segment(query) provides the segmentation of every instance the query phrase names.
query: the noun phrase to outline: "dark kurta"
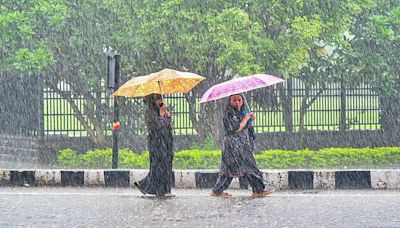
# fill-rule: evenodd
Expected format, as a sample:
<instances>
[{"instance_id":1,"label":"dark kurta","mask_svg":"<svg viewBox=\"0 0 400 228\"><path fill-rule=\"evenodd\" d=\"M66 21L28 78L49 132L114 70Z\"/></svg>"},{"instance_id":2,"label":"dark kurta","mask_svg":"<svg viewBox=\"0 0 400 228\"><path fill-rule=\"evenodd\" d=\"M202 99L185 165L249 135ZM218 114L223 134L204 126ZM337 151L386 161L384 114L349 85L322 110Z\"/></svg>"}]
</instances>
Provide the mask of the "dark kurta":
<instances>
[{"instance_id":1,"label":"dark kurta","mask_svg":"<svg viewBox=\"0 0 400 228\"><path fill-rule=\"evenodd\" d=\"M159 117L159 109L156 105L146 110L145 116L148 132L148 145L150 156L150 170L148 175L144 179L139 182L139 184L146 193L161 196L167 193L171 192L172 180L172 175L173 143L171 123L171 118L163 117Z\"/></svg>"},{"instance_id":2,"label":"dark kurta","mask_svg":"<svg viewBox=\"0 0 400 228\"><path fill-rule=\"evenodd\" d=\"M227 176L231 177L252 175L256 177L262 178L261 173L257 167L255 159L253 154L254 144L253 137L250 136L248 126L240 132L236 132L239 128L244 115L240 112L233 108L227 110L224 114L223 121L225 133L222 151L222 158L220 172L220 176Z\"/></svg>"}]
</instances>

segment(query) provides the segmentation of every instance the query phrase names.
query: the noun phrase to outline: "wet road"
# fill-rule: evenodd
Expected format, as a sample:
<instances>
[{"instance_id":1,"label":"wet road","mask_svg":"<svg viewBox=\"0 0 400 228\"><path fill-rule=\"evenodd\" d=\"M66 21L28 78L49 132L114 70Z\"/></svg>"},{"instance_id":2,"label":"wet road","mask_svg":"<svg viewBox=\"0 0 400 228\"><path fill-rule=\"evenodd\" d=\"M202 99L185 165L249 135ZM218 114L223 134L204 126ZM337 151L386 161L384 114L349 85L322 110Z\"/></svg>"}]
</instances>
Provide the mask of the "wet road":
<instances>
[{"instance_id":1,"label":"wet road","mask_svg":"<svg viewBox=\"0 0 400 228\"><path fill-rule=\"evenodd\" d=\"M278 192L267 198L252 199L248 190L230 190L235 196L228 198L215 198L208 196L209 190L193 190L173 189L177 197L170 199L159 199L152 197L143 197L136 189L98 188L16 188L0 187L0 227L150 227L400 227L400 191L380 191L376 190L354 191L286 191Z\"/></svg>"}]
</instances>

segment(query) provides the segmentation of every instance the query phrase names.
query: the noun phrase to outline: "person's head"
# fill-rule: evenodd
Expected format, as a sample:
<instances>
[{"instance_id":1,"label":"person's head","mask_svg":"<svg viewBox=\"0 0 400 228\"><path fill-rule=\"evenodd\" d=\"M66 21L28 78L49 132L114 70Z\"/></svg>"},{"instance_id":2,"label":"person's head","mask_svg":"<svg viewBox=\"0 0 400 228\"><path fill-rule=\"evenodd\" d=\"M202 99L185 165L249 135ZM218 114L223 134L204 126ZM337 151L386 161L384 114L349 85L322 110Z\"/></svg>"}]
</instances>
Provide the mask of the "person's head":
<instances>
[{"instance_id":1,"label":"person's head","mask_svg":"<svg viewBox=\"0 0 400 228\"><path fill-rule=\"evenodd\" d=\"M229 105L239 111L241 111L242 108L244 103L244 99L243 95L239 94L234 94L236 95L231 95L229 99Z\"/></svg>"},{"instance_id":2,"label":"person's head","mask_svg":"<svg viewBox=\"0 0 400 228\"><path fill-rule=\"evenodd\" d=\"M144 99L143 99L146 104L151 105L160 105L163 101L162 102L162 97L161 95L156 93L152 93L152 94L145 96Z\"/></svg>"}]
</instances>

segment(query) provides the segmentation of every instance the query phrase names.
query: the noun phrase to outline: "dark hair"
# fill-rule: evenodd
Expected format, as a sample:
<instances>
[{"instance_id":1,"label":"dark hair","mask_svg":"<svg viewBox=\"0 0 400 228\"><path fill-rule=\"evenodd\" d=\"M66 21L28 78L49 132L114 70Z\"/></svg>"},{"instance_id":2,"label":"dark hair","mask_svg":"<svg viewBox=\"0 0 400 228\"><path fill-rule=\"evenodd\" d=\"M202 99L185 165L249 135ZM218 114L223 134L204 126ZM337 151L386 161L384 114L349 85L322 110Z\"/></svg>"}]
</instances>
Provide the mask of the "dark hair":
<instances>
[{"instance_id":1,"label":"dark hair","mask_svg":"<svg viewBox=\"0 0 400 228\"><path fill-rule=\"evenodd\" d=\"M226 111L228 111L234 109L234 107L232 107L230 103L232 96L236 96L237 95L241 96L242 100L243 100L243 104L241 108L242 109L237 111L243 111L244 107L245 109L244 105L245 107L244 100L245 100L244 95L240 93L241 94L236 94L230 95L228 99L228 103L226 107Z\"/></svg>"},{"instance_id":2,"label":"dark hair","mask_svg":"<svg viewBox=\"0 0 400 228\"><path fill-rule=\"evenodd\" d=\"M143 98L143 101L150 106L151 105L157 104L156 103L156 101L160 99L162 99L162 98L161 94L153 93L149 95L148 95Z\"/></svg>"}]
</instances>

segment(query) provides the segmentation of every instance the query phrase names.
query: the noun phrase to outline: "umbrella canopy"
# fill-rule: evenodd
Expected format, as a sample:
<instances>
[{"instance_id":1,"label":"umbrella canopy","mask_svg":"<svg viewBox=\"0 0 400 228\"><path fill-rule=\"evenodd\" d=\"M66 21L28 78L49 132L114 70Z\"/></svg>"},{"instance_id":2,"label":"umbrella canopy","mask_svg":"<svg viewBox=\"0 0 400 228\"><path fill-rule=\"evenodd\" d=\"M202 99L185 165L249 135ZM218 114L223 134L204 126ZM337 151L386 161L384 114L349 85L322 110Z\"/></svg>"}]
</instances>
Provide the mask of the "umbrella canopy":
<instances>
[{"instance_id":1,"label":"umbrella canopy","mask_svg":"<svg viewBox=\"0 0 400 228\"><path fill-rule=\"evenodd\" d=\"M187 72L183 72L167 68L155 73L144 76L135 77L128 81L119 88L113 95L116 96L139 97L145 96L150 94L155 93L166 95L167 94L186 93L206 78L199 75L193 73Z\"/></svg>"},{"instance_id":2,"label":"umbrella canopy","mask_svg":"<svg viewBox=\"0 0 400 228\"><path fill-rule=\"evenodd\" d=\"M285 81L278 77L270 75L264 74L256 74L254 75L232 79L228 81L215 85L208 89L202 96L199 103L215 100L237 94L253 90L258 88L267 87Z\"/></svg>"}]
</instances>

